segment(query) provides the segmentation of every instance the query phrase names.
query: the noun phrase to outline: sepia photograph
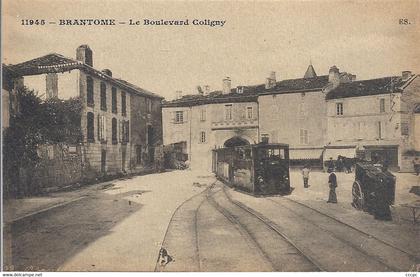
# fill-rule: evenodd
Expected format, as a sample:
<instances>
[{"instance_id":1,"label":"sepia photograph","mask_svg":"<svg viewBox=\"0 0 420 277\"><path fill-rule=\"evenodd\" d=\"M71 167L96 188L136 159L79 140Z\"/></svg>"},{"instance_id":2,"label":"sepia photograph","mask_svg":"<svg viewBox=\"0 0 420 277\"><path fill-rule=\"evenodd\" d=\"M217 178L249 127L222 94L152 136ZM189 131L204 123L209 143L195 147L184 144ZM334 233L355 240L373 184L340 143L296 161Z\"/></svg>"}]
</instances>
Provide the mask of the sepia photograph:
<instances>
[{"instance_id":1,"label":"sepia photograph","mask_svg":"<svg viewBox=\"0 0 420 277\"><path fill-rule=\"evenodd\" d=\"M300 0L268 1L22 0L3 0L1 4L1 203L1 267L3 276L41 276L48 273L73 272L80 274L139 272L272 272L308 274L312 272L369 273L393 272L406 277L417 277L420 265L420 0Z\"/></svg>"}]
</instances>

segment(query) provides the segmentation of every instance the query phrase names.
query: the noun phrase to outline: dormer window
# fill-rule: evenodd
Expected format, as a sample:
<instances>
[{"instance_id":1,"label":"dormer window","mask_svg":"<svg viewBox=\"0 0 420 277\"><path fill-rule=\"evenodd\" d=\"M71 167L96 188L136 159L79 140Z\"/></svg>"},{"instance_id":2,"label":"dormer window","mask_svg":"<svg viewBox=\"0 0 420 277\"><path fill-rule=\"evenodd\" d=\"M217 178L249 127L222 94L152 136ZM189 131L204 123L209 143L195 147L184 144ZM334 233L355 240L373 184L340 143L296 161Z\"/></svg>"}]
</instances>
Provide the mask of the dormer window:
<instances>
[{"instance_id":1,"label":"dormer window","mask_svg":"<svg viewBox=\"0 0 420 277\"><path fill-rule=\"evenodd\" d=\"M238 94L242 94L244 90L244 87L240 86L241 87L237 87L237 89L236 89Z\"/></svg>"}]
</instances>

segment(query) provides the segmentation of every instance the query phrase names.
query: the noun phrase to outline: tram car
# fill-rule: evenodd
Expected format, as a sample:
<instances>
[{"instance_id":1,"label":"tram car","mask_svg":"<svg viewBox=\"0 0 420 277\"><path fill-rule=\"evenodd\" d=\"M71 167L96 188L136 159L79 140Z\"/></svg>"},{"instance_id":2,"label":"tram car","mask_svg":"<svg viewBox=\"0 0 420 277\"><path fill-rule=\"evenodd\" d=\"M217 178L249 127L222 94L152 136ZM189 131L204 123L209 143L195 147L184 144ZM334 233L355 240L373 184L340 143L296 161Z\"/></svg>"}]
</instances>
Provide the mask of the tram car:
<instances>
[{"instance_id":1,"label":"tram car","mask_svg":"<svg viewBox=\"0 0 420 277\"><path fill-rule=\"evenodd\" d=\"M213 150L213 171L220 180L237 189L257 196L270 195L286 194L290 193L289 164L289 146L286 144L274 144L262 143L260 144L222 148Z\"/></svg>"},{"instance_id":2,"label":"tram car","mask_svg":"<svg viewBox=\"0 0 420 277\"><path fill-rule=\"evenodd\" d=\"M395 191L396 177L388 171L383 169L381 165L378 165L367 162L357 162L355 169L355 180L352 189L352 196L353 200L352 204L354 208L372 213L378 212L378 208L388 206L393 204L395 199Z\"/></svg>"}]
</instances>

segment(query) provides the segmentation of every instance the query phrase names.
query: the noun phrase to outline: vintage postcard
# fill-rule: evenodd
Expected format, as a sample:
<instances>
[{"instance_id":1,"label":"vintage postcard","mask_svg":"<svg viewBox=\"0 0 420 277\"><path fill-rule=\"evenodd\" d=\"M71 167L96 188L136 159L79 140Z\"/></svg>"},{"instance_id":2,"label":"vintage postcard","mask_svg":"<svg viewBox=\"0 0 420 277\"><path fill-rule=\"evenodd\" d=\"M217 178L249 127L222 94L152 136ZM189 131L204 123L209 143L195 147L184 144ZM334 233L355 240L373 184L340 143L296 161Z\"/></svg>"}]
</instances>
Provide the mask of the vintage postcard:
<instances>
[{"instance_id":1,"label":"vintage postcard","mask_svg":"<svg viewBox=\"0 0 420 277\"><path fill-rule=\"evenodd\" d=\"M6 277L16 272L55 272L165 272L404 272L406 277L416 277L420 265L420 1L398 0L226 1L54 0L3 0L1 9L2 59L2 270Z\"/></svg>"}]
</instances>

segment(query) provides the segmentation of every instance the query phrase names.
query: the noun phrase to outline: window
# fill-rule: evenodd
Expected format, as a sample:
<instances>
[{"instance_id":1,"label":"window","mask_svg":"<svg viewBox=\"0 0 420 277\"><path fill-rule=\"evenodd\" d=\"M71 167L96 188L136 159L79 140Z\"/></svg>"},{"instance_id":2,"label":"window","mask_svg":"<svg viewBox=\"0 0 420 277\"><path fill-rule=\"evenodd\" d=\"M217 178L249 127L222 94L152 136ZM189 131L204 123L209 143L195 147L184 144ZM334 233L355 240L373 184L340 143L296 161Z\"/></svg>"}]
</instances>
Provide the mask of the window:
<instances>
[{"instance_id":1,"label":"window","mask_svg":"<svg viewBox=\"0 0 420 277\"><path fill-rule=\"evenodd\" d=\"M183 111L176 111L175 114L175 123L183 123L184 121L184 115Z\"/></svg>"},{"instance_id":2,"label":"window","mask_svg":"<svg viewBox=\"0 0 420 277\"><path fill-rule=\"evenodd\" d=\"M112 87L112 113L117 113L117 89L114 87Z\"/></svg>"},{"instance_id":3,"label":"window","mask_svg":"<svg viewBox=\"0 0 420 277\"><path fill-rule=\"evenodd\" d=\"M129 121L120 120L120 141L124 144L128 142L129 142Z\"/></svg>"},{"instance_id":4,"label":"window","mask_svg":"<svg viewBox=\"0 0 420 277\"><path fill-rule=\"evenodd\" d=\"M336 103L336 115L343 115L343 103Z\"/></svg>"},{"instance_id":5,"label":"window","mask_svg":"<svg viewBox=\"0 0 420 277\"><path fill-rule=\"evenodd\" d=\"M121 92L121 112L123 116L126 116L126 94L125 92Z\"/></svg>"},{"instance_id":6,"label":"window","mask_svg":"<svg viewBox=\"0 0 420 277\"><path fill-rule=\"evenodd\" d=\"M118 143L117 132L118 134L117 129L117 120L116 118L112 118L112 144L116 144Z\"/></svg>"},{"instance_id":7,"label":"window","mask_svg":"<svg viewBox=\"0 0 420 277\"><path fill-rule=\"evenodd\" d=\"M87 77L86 81L87 87L87 105L89 106L93 106L94 104L94 83L92 77L88 76Z\"/></svg>"},{"instance_id":8,"label":"window","mask_svg":"<svg viewBox=\"0 0 420 277\"><path fill-rule=\"evenodd\" d=\"M225 119L228 120L232 120L232 106L231 104L229 105L225 105Z\"/></svg>"},{"instance_id":9,"label":"window","mask_svg":"<svg viewBox=\"0 0 420 277\"><path fill-rule=\"evenodd\" d=\"M141 145L137 145L135 146L136 156L136 163L137 165L141 164L142 147Z\"/></svg>"},{"instance_id":10,"label":"window","mask_svg":"<svg viewBox=\"0 0 420 277\"><path fill-rule=\"evenodd\" d=\"M261 134L261 142L266 143L270 142L269 141L269 134Z\"/></svg>"},{"instance_id":11,"label":"window","mask_svg":"<svg viewBox=\"0 0 420 277\"><path fill-rule=\"evenodd\" d=\"M299 106L299 112L301 117L305 117L307 115L307 111L305 102L303 101L302 101Z\"/></svg>"},{"instance_id":12,"label":"window","mask_svg":"<svg viewBox=\"0 0 420 277\"><path fill-rule=\"evenodd\" d=\"M106 102L106 84L103 82L101 82L100 87L100 104L101 110L102 110L106 111L107 107Z\"/></svg>"},{"instance_id":13,"label":"window","mask_svg":"<svg viewBox=\"0 0 420 277\"><path fill-rule=\"evenodd\" d=\"M87 115L87 141L90 142L94 142L94 114L90 112L88 112Z\"/></svg>"},{"instance_id":14,"label":"window","mask_svg":"<svg viewBox=\"0 0 420 277\"><path fill-rule=\"evenodd\" d=\"M377 131L378 139L382 139L383 134L382 133L383 129L382 131L382 122L378 121L377 124Z\"/></svg>"},{"instance_id":15,"label":"window","mask_svg":"<svg viewBox=\"0 0 420 277\"><path fill-rule=\"evenodd\" d=\"M205 143L206 141L206 132L205 131L201 131L200 134L200 143Z\"/></svg>"},{"instance_id":16,"label":"window","mask_svg":"<svg viewBox=\"0 0 420 277\"><path fill-rule=\"evenodd\" d=\"M152 109L152 103L151 99L146 99L146 103L147 113L151 113Z\"/></svg>"},{"instance_id":17,"label":"window","mask_svg":"<svg viewBox=\"0 0 420 277\"><path fill-rule=\"evenodd\" d=\"M308 144L308 130L302 129L300 129L300 144Z\"/></svg>"},{"instance_id":18,"label":"window","mask_svg":"<svg viewBox=\"0 0 420 277\"><path fill-rule=\"evenodd\" d=\"M385 99L381 98L383 99L380 99L380 113L384 113L385 111Z\"/></svg>"},{"instance_id":19,"label":"window","mask_svg":"<svg viewBox=\"0 0 420 277\"><path fill-rule=\"evenodd\" d=\"M401 135L407 135L405 136L409 135L409 124L405 122L402 122L401 125Z\"/></svg>"},{"instance_id":20,"label":"window","mask_svg":"<svg viewBox=\"0 0 420 277\"><path fill-rule=\"evenodd\" d=\"M200 121L205 121L206 119L206 110L205 109L201 109L200 114Z\"/></svg>"},{"instance_id":21,"label":"window","mask_svg":"<svg viewBox=\"0 0 420 277\"><path fill-rule=\"evenodd\" d=\"M98 140L102 142L106 142L106 117L102 115L100 116L98 116Z\"/></svg>"},{"instance_id":22,"label":"window","mask_svg":"<svg viewBox=\"0 0 420 277\"><path fill-rule=\"evenodd\" d=\"M253 119L253 107L247 107L246 110L247 111L246 114L247 119Z\"/></svg>"}]
</instances>

